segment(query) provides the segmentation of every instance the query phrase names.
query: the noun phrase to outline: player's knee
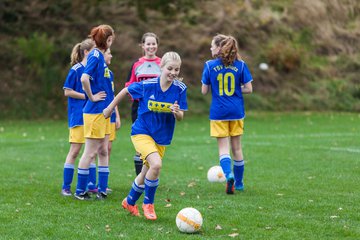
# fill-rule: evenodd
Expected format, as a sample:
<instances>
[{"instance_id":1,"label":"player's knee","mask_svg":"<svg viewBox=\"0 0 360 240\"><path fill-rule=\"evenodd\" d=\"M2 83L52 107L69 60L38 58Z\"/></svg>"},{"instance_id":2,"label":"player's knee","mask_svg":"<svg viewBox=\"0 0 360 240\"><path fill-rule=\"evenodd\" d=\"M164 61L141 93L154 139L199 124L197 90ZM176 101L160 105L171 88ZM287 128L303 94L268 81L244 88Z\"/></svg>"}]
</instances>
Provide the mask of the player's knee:
<instances>
[{"instance_id":1,"label":"player's knee","mask_svg":"<svg viewBox=\"0 0 360 240\"><path fill-rule=\"evenodd\" d=\"M73 153L69 154L68 161L70 163L74 163L75 162L78 155L79 154L71 154Z\"/></svg>"},{"instance_id":2,"label":"player's knee","mask_svg":"<svg viewBox=\"0 0 360 240\"><path fill-rule=\"evenodd\" d=\"M96 158L97 154L96 152L93 152L89 153L89 156L90 162L94 162Z\"/></svg>"},{"instance_id":3,"label":"player's knee","mask_svg":"<svg viewBox=\"0 0 360 240\"><path fill-rule=\"evenodd\" d=\"M70 158L74 160L75 162L75 160L78 156L80 152L80 148L79 150L71 150L69 153Z\"/></svg>"},{"instance_id":4,"label":"player's knee","mask_svg":"<svg viewBox=\"0 0 360 240\"><path fill-rule=\"evenodd\" d=\"M106 157L108 154L108 149L106 148L100 148L98 152L99 156L104 157Z\"/></svg>"},{"instance_id":5,"label":"player's knee","mask_svg":"<svg viewBox=\"0 0 360 240\"><path fill-rule=\"evenodd\" d=\"M155 162L150 165L150 167L153 171L160 172L160 171L162 167L162 164L160 160L159 162Z\"/></svg>"}]
</instances>

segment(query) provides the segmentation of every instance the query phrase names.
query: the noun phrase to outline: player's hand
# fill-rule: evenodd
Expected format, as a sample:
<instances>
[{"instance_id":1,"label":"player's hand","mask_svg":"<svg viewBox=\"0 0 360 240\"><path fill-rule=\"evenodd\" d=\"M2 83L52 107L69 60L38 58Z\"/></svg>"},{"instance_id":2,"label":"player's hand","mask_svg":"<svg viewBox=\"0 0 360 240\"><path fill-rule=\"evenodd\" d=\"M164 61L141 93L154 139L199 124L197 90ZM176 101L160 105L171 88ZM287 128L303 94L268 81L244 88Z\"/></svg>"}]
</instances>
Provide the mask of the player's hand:
<instances>
[{"instance_id":1,"label":"player's hand","mask_svg":"<svg viewBox=\"0 0 360 240\"><path fill-rule=\"evenodd\" d=\"M121 120L120 119L116 119L115 125L116 129L116 130L120 129L121 125Z\"/></svg>"},{"instance_id":2,"label":"player's hand","mask_svg":"<svg viewBox=\"0 0 360 240\"><path fill-rule=\"evenodd\" d=\"M179 112L180 108L180 106L179 106L177 101L175 101L175 102L170 108L173 113L175 113L175 114Z\"/></svg>"},{"instance_id":3,"label":"player's hand","mask_svg":"<svg viewBox=\"0 0 360 240\"><path fill-rule=\"evenodd\" d=\"M106 107L103 111L103 114L105 118L109 118L111 116L112 110L107 107L107 109Z\"/></svg>"},{"instance_id":4,"label":"player's hand","mask_svg":"<svg viewBox=\"0 0 360 240\"><path fill-rule=\"evenodd\" d=\"M93 95L93 97L91 101L94 102L96 102L105 100L105 99L107 95L105 92L106 91L101 91Z\"/></svg>"}]
</instances>

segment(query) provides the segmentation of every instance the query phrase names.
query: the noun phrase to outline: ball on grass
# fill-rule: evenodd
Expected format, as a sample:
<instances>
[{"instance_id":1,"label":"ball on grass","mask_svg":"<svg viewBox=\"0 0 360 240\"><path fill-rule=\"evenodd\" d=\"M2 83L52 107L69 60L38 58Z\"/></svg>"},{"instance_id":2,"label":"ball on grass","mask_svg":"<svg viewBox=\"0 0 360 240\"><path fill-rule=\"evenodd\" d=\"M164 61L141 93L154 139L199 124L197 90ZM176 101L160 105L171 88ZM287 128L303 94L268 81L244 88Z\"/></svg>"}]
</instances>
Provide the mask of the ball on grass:
<instances>
[{"instance_id":1,"label":"ball on grass","mask_svg":"<svg viewBox=\"0 0 360 240\"><path fill-rule=\"evenodd\" d=\"M197 209L189 207L188 207L179 211L176 217L176 224L178 228L181 232L188 233L194 233L199 231L200 230L203 223L203 219L201 214Z\"/></svg>"},{"instance_id":2,"label":"ball on grass","mask_svg":"<svg viewBox=\"0 0 360 240\"><path fill-rule=\"evenodd\" d=\"M214 166L210 168L207 173L207 177L209 182L224 182L226 179L222 169L221 166Z\"/></svg>"}]
</instances>

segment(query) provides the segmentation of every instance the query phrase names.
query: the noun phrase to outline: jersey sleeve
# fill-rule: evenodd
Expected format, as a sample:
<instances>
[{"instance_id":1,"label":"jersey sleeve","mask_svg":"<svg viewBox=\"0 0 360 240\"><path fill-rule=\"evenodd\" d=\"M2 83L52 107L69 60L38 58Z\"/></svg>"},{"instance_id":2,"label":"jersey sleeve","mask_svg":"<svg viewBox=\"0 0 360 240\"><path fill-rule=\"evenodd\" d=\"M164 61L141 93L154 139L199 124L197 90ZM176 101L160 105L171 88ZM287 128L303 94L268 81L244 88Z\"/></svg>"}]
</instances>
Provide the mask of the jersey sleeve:
<instances>
[{"instance_id":1,"label":"jersey sleeve","mask_svg":"<svg viewBox=\"0 0 360 240\"><path fill-rule=\"evenodd\" d=\"M180 110L185 111L189 110L188 109L187 98L187 88L185 88L180 94L180 96L179 103L178 103L180 107Z\"/></svg>"},{"instance_id":2,"label":"jersey sleeve","mask_svg":"<svg viewBox=\"0 0 360 240\"><path fill-rule=\"evenodd\" d=\"M244 63L242 74L242 83L245 84L252 81L253 79L251 74L245 62Z\"/></svg>"},{"instance_id":3,"label":"jersey sleeve","mask_svg":"<svg viewBox=\"0 0 360 240\"><path fill-rule=\"evenodd\" d=\"M143 82L134 82L133 84L129 85L128 90L128 91L130 95L133 99L141 99L143 97L144 93L144 89L143 89L144 87Z\"/></svg>"},{"instance_id":4,"label":"jersey sleeve","mask_svg":"<svg viewBox=\"0 0 360 240\"><path fill-rule=\"evenodd\" d=\"M206 85L210 85L210 72L209 67L207 61L204 65L202 76L202 81L201 79L202 84Z\"/></svg>"},{"instance_id":5,"label":"jersey sleeve","mask_svg":"<svg viewBox=\"0 0 360 240\"><path fill-rule=\"evenodd\" d=\"M97 68L97 66L99 63L99 58L95 54L91 54L93 55L88 56L87 63L85 69L83 73L88 75L90 76L90 80L92 80L95 76Z\"/></svg>"},{"instance_id":6,"label":"jersey sleeve","mask_svg":"<svg viewBox=\"0 0 360 240\"><path fill-rule=\"evenodd\" d=\"M74 90L76 89L75 85L77 77L77 74L75 70L71 69L70 70L68 74L64 84L63 89L70 89Z\"/></svg>"}]
</instances>

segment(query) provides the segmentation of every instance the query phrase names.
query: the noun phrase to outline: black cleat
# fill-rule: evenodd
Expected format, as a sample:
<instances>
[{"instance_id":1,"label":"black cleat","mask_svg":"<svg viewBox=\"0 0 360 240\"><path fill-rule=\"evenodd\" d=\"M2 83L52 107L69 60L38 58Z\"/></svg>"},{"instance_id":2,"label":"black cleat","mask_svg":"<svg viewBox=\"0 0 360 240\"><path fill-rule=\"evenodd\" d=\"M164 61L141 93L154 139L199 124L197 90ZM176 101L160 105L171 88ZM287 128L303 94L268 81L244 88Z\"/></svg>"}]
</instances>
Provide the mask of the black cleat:
<instances>
[{"instance_id":1,"label":"black cleat","mask_svg":"<svg viewBox=\"0 0 360 240\"><path fill-rule=\"evenodd\" d=\"M107 197L107 193L102 192L98 192L96 196L96 199L99 200L105 200Z\"/></svg>"},{"instance_id":2,"label":"black cleat","mask_svg":"<svg viewBox=\"0 0 360 240\"><path fill-rule=\"evenodd\" d=\"M234 188L235 190L234 183L234 178L232 174L229 174L231 175L227 178L226 191L227 194L234 194Z\"/></svg>"},{"instance_id":3,"label":"black cleat","mask_svg":"<svg viewBox=\"0 0 360 240\"><path fill-rule=\"evenodd\" d=\"M90 200L91 198L91 197L88 192L82 192L84 193L77 194L75 193L74 195L75 199L80 200Z\"/></svg>"}]
</instances>

